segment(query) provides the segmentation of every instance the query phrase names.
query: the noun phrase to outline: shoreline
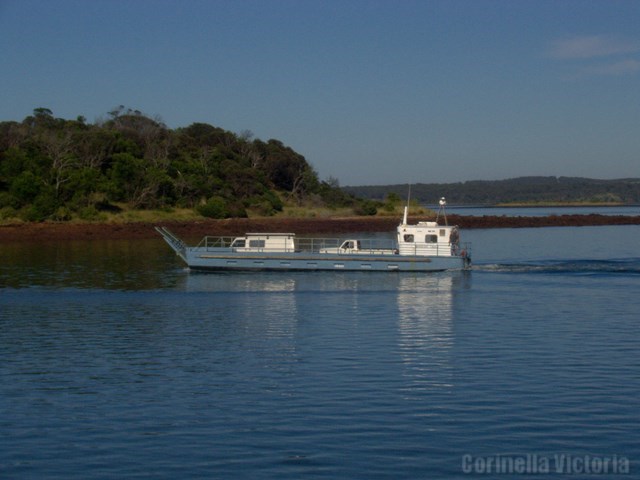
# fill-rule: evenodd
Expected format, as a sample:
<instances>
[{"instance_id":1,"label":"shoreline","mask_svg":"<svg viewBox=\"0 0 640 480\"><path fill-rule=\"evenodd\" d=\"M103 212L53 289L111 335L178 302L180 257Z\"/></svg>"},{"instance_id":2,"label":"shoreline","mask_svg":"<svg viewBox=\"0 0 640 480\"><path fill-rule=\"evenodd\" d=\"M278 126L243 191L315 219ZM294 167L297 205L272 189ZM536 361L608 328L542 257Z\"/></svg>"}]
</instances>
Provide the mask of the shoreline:
<instances>
[{"instance_id":1,"label":"shoreline","mask_svg":"<svg viewBox=\"0 0 640 480\"><path fill-rule=\"evenodd\" d=\"M33 241L106 240L126 240L159 238L154 226L159 225L167 227L178 236L190 242L198 241L206 235L219 236L236 236L251 232L291 232L299 235L322 234L334 235L361 232L394 232L400 219L393 217L304 218L267 218L245 218L218 220L176 221L117 223L56 223L52 222L0 225L0 242ZM640 216L586 214L588 215L554 215L537 217L477 216L447 215L448 224L457 225L462 229L558 227L575 226L640 225ZM424 217L410 217L410 223L434 219Z\"/></svg>"}]
</instances>

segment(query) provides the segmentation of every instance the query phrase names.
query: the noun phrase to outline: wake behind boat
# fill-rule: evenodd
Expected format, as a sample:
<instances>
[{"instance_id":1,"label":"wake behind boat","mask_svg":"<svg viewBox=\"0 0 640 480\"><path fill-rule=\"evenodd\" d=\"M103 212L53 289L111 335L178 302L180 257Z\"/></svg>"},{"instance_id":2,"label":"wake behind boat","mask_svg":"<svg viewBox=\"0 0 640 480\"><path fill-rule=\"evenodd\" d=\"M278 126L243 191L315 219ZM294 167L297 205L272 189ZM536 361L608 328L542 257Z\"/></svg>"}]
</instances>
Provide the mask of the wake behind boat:
<instances>
[{"instance_id":1,"label":"wake behind boat","mask_svg":"<svg viewBox=\"0 0 640 480\"><path fill-rule=\"evenodd\" d=\"M306 238L298 237L293 233L250 233L237 237L216 237L206 236L196 247L189 247L165 227L155 227L158 232L190 269L195 270L325 270L364 271L406 271L421 272L468 269L471 263L468 245L461 246L458 226L446 225L439 225L438 221L432 222L419 222L413 225L407 224L407 207L405 207L402 223L397 228L396 240L383 245L378 241L367 239Z\"/></svg>"}]
</instances>

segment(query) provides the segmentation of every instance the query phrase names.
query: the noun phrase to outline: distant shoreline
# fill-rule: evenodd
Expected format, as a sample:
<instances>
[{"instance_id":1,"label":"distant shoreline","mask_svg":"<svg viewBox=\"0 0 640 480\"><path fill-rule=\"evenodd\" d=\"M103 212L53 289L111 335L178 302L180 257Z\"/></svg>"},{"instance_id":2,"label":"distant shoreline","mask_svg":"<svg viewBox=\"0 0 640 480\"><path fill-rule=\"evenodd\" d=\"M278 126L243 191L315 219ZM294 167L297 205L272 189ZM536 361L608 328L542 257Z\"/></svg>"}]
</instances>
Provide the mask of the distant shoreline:
<instances>
[{"instance_id":1,"label":"distant shoreline","mask_svg":"<svg viewBox=\"0 0 640 480\"><path fill-rule=\"evenodd\" d=\"M127 240L160 238L154 229L154 225L162 225L167 227L177 235L191 242L196 241L206 235L223 236L235 236L250 232L289 232L301 235L317 235L322 234L339 235L360 232L393 232L400 219L393 217L304 218L266 218L245 218L218 220L176 221L117 223L56 223L52 222L0 225L0 242L29 241L34 242L78 240ZM640 225L640 216L609 215L589 214L587 215L558 215L527 217L447 215L449 224L458 225L462 229L505 228L523 228L577 226ZM424 217L412 217L409 221L430 220Z\"/></svg>"},{"instance_id":2,"label":"distant shoreline","mask_svg":"<svg viewBox=\"0 0 640 480\"><path fill-rule=\"evenodd\" d=\"M620 202L503 202L493 205L483 207L486 208L533 208L559 208L582 207L586 208L593 207L632 207L637 205Z\"/></svg>"}]
</instances>

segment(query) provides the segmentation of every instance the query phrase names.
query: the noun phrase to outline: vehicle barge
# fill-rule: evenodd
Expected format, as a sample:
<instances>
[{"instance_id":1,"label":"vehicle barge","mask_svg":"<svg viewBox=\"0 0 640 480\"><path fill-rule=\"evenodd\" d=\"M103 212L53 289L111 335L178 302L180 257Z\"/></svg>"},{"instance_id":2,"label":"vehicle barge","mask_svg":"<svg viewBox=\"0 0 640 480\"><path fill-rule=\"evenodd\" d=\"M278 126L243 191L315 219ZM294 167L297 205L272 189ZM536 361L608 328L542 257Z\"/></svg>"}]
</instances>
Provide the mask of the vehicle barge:
<instances>
[{"instance_id":1,"label":"vehicle barge","mask_svg":"<svg viewBox=\"0 0 640 480\"><path fill-rule=\"evenodd\" d=\"M192 271L237 270L376 271L400 271L423 272L469 269L471 264L469 244L460 244L459 227L446 225L439 225L438 221L419 222L411 225L407 223L407 208L405 207L403 219L396 231L396 240L385 245L373 239L300 238L293 233L250 233L236 237L217 237L207 236L196 246L191 247L164 227L155 227L162 237Z\"/></svg>"}]
</instances>

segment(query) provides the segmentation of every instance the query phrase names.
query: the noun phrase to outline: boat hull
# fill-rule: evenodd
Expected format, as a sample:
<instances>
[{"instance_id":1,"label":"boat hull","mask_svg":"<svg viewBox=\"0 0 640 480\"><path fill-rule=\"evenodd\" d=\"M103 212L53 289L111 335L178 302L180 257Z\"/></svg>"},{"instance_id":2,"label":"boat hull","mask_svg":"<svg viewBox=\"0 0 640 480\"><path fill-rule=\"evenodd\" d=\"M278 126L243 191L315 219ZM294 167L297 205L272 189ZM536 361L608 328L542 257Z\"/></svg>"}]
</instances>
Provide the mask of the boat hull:
<instances>
[{"instance_id":1,"label":"boat hull","mask_svg":"<svg viewBox=\"0 0 640 480\"><path fill-rule=\"evenodd\" d=\"M186 250L184 259L190 269L206 271L227 270L287 270L316 271L400 271L425 272L451 270L461 270L468 267L468 258L459 256L411 256L387 254L374 255L346 254L336 255L315 253L272 253L268 254L231 252L225 253L217 253L195 247Z\"/></svg>"}]
</instances>

